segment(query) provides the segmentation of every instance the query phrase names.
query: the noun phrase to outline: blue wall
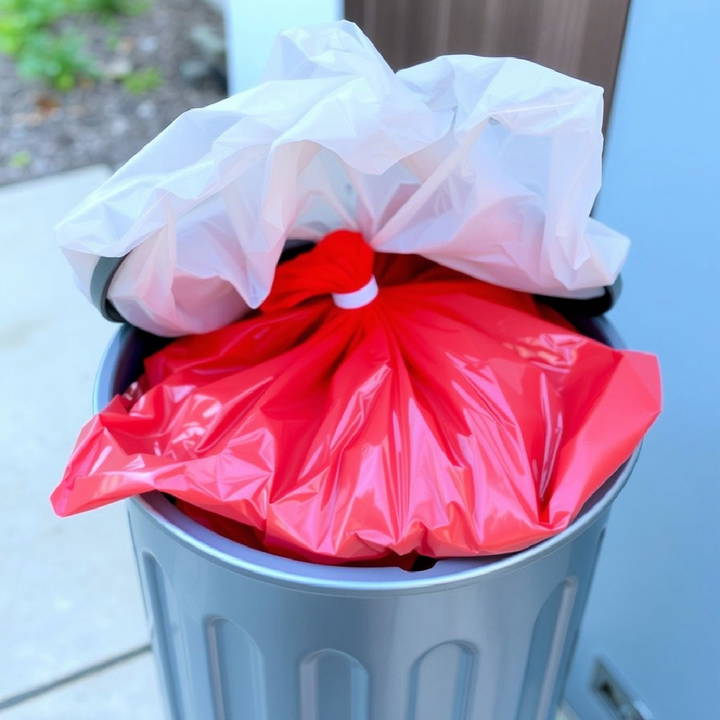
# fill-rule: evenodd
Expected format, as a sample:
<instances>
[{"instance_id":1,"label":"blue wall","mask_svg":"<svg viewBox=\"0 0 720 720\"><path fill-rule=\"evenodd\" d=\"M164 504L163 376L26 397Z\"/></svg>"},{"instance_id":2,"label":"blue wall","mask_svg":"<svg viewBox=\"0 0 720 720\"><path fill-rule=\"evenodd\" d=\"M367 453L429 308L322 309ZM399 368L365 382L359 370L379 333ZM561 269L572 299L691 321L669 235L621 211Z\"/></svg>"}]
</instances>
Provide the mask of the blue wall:
<instances>
[{"instance_id":1,"label":"blue wall","mask_svg":"<svg viewBox=\"0 0 720 720\"><path fill-rule=\"evenodd\" d=\"M637 471L613 513L567 695L583 720L607 720L608 716L587 690L593 657L605 655L650 707L656 720L709 720L720 715L720 448L720 92L720 0L633 0L608 140L603 189L595 215L633 238L633 248L624 274L625 292L612 316L630 346L659 354L664 376L665 412L648 438Z\"/></svg>"}]
</instances>

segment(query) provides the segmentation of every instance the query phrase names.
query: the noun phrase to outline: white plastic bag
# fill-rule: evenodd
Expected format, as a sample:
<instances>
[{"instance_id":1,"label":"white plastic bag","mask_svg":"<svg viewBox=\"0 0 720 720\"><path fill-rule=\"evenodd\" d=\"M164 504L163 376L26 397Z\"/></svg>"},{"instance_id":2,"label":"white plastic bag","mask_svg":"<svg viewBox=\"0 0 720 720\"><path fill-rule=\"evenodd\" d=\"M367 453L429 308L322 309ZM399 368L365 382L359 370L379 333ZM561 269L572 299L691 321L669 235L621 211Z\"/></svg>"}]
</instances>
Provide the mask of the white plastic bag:
<instances>
[{"instance_id":1,"label":"white plastic bag","mask_svg":"<svg viewBox=\"0 0 720 720\"><path fill-rule=\"evenodd\" d=\"M335 228L358 229L378 251L420 254L478 278L515 289L558 296L586 296L614 281L628 251L627 239L588 217L600 183L602 139L602 89L526 61L449 55L395 74L355 24L344 22L282 33L273 49L264 84L210 106L184 113L70 214L58 227L60 241L86 293L98 256L126 257L110 288L109 299L129 322L163 336L205 332L226 324L262 302L270 288L278 259L287 238L318 239Z\"/></svg>"}]
</instances>

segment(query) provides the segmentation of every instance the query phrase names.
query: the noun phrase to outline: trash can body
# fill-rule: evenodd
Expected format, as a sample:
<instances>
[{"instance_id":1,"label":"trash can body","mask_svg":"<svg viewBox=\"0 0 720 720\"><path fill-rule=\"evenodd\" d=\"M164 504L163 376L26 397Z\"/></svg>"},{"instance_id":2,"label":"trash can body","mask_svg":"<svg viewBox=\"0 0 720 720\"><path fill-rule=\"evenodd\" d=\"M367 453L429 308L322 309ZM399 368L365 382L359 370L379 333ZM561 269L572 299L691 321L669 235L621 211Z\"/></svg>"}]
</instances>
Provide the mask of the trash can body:
<instances>
[{"instance_id":1,"label":"trash can body","mask_svg":"<svg viewBox=\"0 0 720 720\"><path fill-rule=\"evenodd\" d=\"M564 532L525 551L499 557L441 560L426 570L410 572L395 568L332 567L295 561L248 548L209 531L185 516L161 493L150 493L129 501L130 524L169 720L552 720L557 709L585 605L610 506L631 471L634 455L587 504L579 518ZM127 326L120 331L103 359L95 391L99 407L137 375L140 362L155 340ZM609 342L607 322L593 319L588 330Z\"/></svg>"}]
</instances>

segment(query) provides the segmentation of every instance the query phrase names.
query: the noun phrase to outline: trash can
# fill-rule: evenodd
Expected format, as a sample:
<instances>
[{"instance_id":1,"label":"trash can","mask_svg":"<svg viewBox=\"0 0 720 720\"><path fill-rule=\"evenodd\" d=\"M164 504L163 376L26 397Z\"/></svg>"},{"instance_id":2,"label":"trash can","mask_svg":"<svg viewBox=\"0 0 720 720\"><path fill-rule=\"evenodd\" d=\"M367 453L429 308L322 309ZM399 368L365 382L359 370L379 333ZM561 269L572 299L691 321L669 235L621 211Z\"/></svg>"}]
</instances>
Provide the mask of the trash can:
<instances>
[{"instance_id":1,"label":"trash can","mask_svg":"<svg viewBox=\"0 0 720 720\"><path fill-rule=\"evenodd\" d=\"M168 498L156 491L129 501L130 524L168 716L172 720L552 720L557 709L587 598L610 507L630 474L637 451L585 506L580 516L566 531L523 552L486 558L441 560L424 570L406 571L396 567L342 567L299 562L251 549L213 533L181 513ZM99 409L138 375L142 357L157 347L159 339L124 325L106 351L97 379L95 403ZM611 326L602 317L574 320L581 331L607 343L617 344Z\"/></svg>"}]
</instances>

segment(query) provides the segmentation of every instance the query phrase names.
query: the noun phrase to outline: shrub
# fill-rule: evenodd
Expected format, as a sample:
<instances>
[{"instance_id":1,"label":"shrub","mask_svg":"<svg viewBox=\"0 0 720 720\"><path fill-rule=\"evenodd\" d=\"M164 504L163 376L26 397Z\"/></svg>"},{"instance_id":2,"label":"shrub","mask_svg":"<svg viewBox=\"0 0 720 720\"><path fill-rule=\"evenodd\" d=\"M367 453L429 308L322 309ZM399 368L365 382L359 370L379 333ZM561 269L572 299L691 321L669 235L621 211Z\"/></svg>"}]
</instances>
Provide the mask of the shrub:
<instances>
[{"instance_id":1,"label":"shrub","mask_svg":"<svg viewBox=\"0 0 720 720\"><path fill-rule=\"evenodd\" d=\"M79 34L57 28L58 21L73 15L93 13L111 17L120 14L136 14L149 8L149 0L0 0L0 51L13 57L19 73L27 77L38 78L60 90L68 90L75 86L79 80L96 78L98 73L95 63L85 50L85 38Z\"/></svg>"},{"instance_id":2,"label":"shrub","mask_svg":"<svg viewBox=\"0 0 720 720\"><path fill-rule=\"evenodd\" d=\"M17 69L20 74L29 78L39 78L59 90L64 91L72 89L80 79L91 79L97 76L98 72L94 62L84 51L84 38L76 33L66 32L56 35L41 30L28 37L21 51L16 57Z\"/></svg>"}]
</instances>

